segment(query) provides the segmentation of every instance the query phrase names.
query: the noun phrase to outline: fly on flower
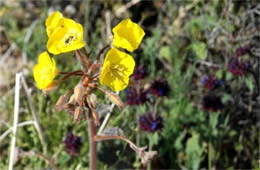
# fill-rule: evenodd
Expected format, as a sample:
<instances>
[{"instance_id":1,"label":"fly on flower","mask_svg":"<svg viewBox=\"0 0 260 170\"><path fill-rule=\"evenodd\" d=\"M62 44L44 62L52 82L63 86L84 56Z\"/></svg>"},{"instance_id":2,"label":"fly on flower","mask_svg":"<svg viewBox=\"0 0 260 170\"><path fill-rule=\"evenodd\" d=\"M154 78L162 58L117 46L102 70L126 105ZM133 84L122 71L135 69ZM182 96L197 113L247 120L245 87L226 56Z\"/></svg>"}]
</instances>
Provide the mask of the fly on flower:
<instances>
[{"instance_id":1,"label":"fly on flower","mask_svg":"<svg viewBox=\"0 0 260 170\"><path fill-rule=\"evenodd\" d=\"M49 88L52 84L53 86L53 80L58 72L58 69L57 71L55 60L49 56L49 54L45 51L39 55L38 63L39 64L35 65L33 72L34 78L37 84L37 87L40 89L44 89Z\"/></svg>"},{"instance_id":2,"label":"fly on flower","mask_svg":"<svg viewBox=\"0 0 260 170\"><path fill-rule=\"evenodd\" d=\"M68 19L64 17L58 12L54 12L54 13L50 15L46 21L46 31L48 35L49 38L47 44L47 48L49 52L56 55L61 53L73 51L81 48L85 46L85 44L83 40L83 29L82 25L74 21L75 20Z\"/></svg>"}]
</instances>

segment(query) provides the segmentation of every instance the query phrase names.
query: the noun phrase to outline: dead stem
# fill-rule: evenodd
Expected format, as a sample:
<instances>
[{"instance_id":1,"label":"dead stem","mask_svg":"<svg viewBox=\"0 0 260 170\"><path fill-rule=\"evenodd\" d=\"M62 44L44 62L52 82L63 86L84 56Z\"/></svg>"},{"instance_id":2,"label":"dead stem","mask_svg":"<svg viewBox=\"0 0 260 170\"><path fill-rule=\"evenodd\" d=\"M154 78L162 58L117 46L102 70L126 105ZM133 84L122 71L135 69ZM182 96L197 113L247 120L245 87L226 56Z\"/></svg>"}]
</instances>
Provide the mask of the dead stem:
<instances>
[{"instance_id":1,"label":"dead stem","mask_svg":"<svg viewBox=\"0 0 260 170\"><path fill-rule=\"evenodd\" d=\"M58 170L59 170L59 169L52 159L49 158L41 153L37 152L33 152L31 153L39 157L40 158L41 158L47 162L53 169Z\"/></svg>"},{"instance_id":2,"label":"dead stem","mask_svg":"<svg viewBox=\"0 0 260 170\"><path fill-rule=\"evenodd\" d=\"M140 148L138 147L131 141L125 137L121 136L95 136L95 140L97 141L108 140L114 140L119 139L117 140L122 140L128 143L132 149L138 153L140 152Z\"/></svg>"},{"instance_id":3,"label":"dead stem","mask_svg":"<svg viewBox=\"0 0 260 170\"><path fill-rule=\"evenodd\" d=\"M27 99L28 99L29 107L31 111L34 122L34 125L38 133L40 140L41 143L43 148L43 153L46 154L47 152L47 145L46 141L42 128L40 124L40 120L37 114L37 112L34 104L32 100L32 98L29 92L29 89L24 77L22 76L21 75L22 84L25 90Z\"/></svg>"}]
</instances>

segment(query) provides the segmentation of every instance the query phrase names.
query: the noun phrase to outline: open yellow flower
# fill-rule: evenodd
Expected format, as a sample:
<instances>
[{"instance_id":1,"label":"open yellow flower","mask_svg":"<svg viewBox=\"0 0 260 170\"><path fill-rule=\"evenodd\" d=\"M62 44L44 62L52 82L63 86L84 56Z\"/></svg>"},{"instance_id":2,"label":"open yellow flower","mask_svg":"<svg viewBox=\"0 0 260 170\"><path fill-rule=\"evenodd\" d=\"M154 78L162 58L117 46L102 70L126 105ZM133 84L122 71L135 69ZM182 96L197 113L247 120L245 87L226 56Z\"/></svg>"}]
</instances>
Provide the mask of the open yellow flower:
<instances>
[{"instance_id":1,"label":"open yellow flower","mask_svg":"<svg viewBox=\"0 0 260 170\"><path fill-rule=\"evenodd\" d=\"M52 15L54 16L49 18L46 21L47 29L46 27L47 33L48 35L49 33L49 39L47 43L47 48L49 52L56 55L62 53L71 51L79 49L85 46L85 44L83 40L83 28L81 24L77 23L73 20L62 17L59 19L60 15L57 13Z\"/></svg>"},{"instance_id":2,"label":"open yellow flower","mask_svg":"<svg viewBox=\"0 0 260 170\"><path fill-rule=\"evenodd\" d=\"M113 91L118 91L122 90L126 88L129 82L129 77L133 72L135 66L135 62L133 58L129 55L114 48L113 48L108 51L106 55L100 77L100 82L102 85L106 85L110 87Z\"/></svg>"},{"instance_id":3,"label":"open yellow flower","mask_svg":"<svg viewBox=\"0 0 260 170\"><path fill-rule=\"evenodd\" d=\"M49 55L46 51L39 55L38 64L35 65L33 72L34 78L37 84L37 87L40 89L44 89L49 88L50 85L52 85L53 80L58 72L55 61L52 57L51 59Z\"/></svg>"},{"instance_id":4,"label":"open yellow flower","mask_svg":"<svg viewBox=\"0 0 260 170\"><path fill-rule=\"evenodd\" d=\"M114 35L113 44L114 46L123 48L131 52L138 48L145 34L145 33L141 27L129 19L124 19L126 20L121 21L118 25L114 27L112 31L113 31Z\"/></svg>"},{"instance_id":5,"label":"open yellow flower","mask_svg":"<svg viewBox=\"0 0 260 170\"><path fill-rule=\"evenodd\" d=\"M59 22L61 18L63 18L62 14L58 11L57 11L55 12L54 12L47 18L45 23L46 27L46 31L49 38L53 32L54 32L56 28L60 27L59 23L60 25L61 23Z\"/></svg>"}]
</instances>

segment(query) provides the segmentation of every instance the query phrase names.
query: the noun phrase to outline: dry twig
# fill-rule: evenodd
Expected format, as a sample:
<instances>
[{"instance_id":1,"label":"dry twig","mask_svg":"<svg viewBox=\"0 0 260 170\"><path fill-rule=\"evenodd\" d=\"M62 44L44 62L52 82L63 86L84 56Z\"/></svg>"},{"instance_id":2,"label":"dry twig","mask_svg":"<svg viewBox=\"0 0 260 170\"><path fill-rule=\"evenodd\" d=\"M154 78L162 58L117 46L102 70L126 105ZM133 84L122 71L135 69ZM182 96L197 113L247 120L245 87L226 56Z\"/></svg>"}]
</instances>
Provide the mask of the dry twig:
<instances>
[{"instance_id":1,"label":"dry twig","mask_svg":"<svg viewBox=\"0 0 260 170\"><path fill-rule=\"evenodd\" d=\"M18 121L19 115L19 106L20 90L20 82L22 74L23 73L16 73L15 90L15 96L14 111L14 115L13 130L13 134L11 144L10 156L9 165L9 170L11 170L13 169L13 165L15 149L16 138L17 128Z\"/></svg>"}]
</instances>

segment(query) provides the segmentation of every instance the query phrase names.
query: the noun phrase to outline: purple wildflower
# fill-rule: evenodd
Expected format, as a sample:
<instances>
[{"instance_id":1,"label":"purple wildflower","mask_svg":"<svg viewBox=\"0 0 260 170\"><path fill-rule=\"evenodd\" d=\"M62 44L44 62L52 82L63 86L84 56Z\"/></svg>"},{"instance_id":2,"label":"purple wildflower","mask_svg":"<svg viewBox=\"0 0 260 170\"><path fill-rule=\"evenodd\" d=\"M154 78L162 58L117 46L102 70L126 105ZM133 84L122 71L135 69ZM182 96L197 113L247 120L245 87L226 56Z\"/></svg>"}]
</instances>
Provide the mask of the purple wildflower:
<instances>
[{"instance_id":1,"label":"purple wildflower","mask_svg":"<svg viewBox=\"0 0 260 170\"><path fill-rule=\"evenodd\" d=\"M126 101L127 99L126 103L130 105L141 105L145 103L145 102L149 100L148 99L147 94L148 92L142 88L138 91L135 87L131 87L126 90Z\"/></svg>"},{"instance_id":2,"label":"purple wildflower","mask_svg":"<svg viewBox=\"0 0 260 170\"><path fill-rule=\"evenodd\" d=\"M134 81L135 80L139 80L143 79L148 75L147 70L145 66L145 65L142 64L140 65L137 67L136 66L133 74Z\"/></svg>"},{"instance_id":3,"label":"purple wildflower","mask_svg":"<svg viewBox=\"0 0 260 170\"><path fill-rule=\"evenodd\" d=\"M152 83L150 88L150 92L154 95L158 97L163 96L168 96L170 91L170 87L167 80L154 80Z\"/></svg>"},{"instance_id":4,"label":"purple wildflower","mask_svg":"<svg viewBox=\"0 0 260 170\"><path fill-rule=\"evenodd\" d=\"M249 61L240 60L240 62L238 58L234 57L232 57L229 62L228 65L228 70L234 75L244 75L249 71L250 65Z\"/></svg>"},{"instance_id":5,"label":"purple wildflower","mask_svg":"<svg viewBox=\"0 0 260 170\"><path fill-rule=\"evenodd\" d=\"M237 48L235 52L235 56L237 56L237 57L245 55L248 51L247 47L240 47L238 48Z\"/></svg>"},{"instance_id":6,"label":"purple wildflower","mask_svg":"<svg viewBox=\"0 0 260 170\"><path fill-rule=\"evenodd\" d=\"M204 97L203 97L202 101L202 105L203 109L210 111L216 112L217 111L222 109L223 107L223 105L220 97L213 95L208 95Z\"/></svg>"},{"instance_id":7,"label":"purple wildflower","mask_svg":"<svg viewBox=\"0 0 260 170\"><path fill-rule=\"evenodd\" d=\"M64 142L67 153L68 153L72 156L77 156L79 153L82 145L82 141L81 137L75 135L70 131L66 136L65 140Z\"/></svg>"},{"instance_id":8,"label":"purple wildflower","mask_svg":"<svg viewBox=\"0 0 260 170\"><path fill-rule=\"evenodd\" d=\"M140 115L139 122L140 129L145 130L143 131L153 132L161 130L163 127L163 121L162 117L158 115L154 117L150 112L149 112L145 114L141 116Z\"/></svg>"},{"instance_id":9,"label":"purple wildflower","mask_svg":"<svg viewBox=\"0 0 260 170\"><path fill-rule=\"evenodd\" d=\"M201 82L206 89L210 90L214 90L223 84L223 81L218 79L217 77L209 75L210 76L204 75L201 80Z\"/></svg>"}]
</instances>

